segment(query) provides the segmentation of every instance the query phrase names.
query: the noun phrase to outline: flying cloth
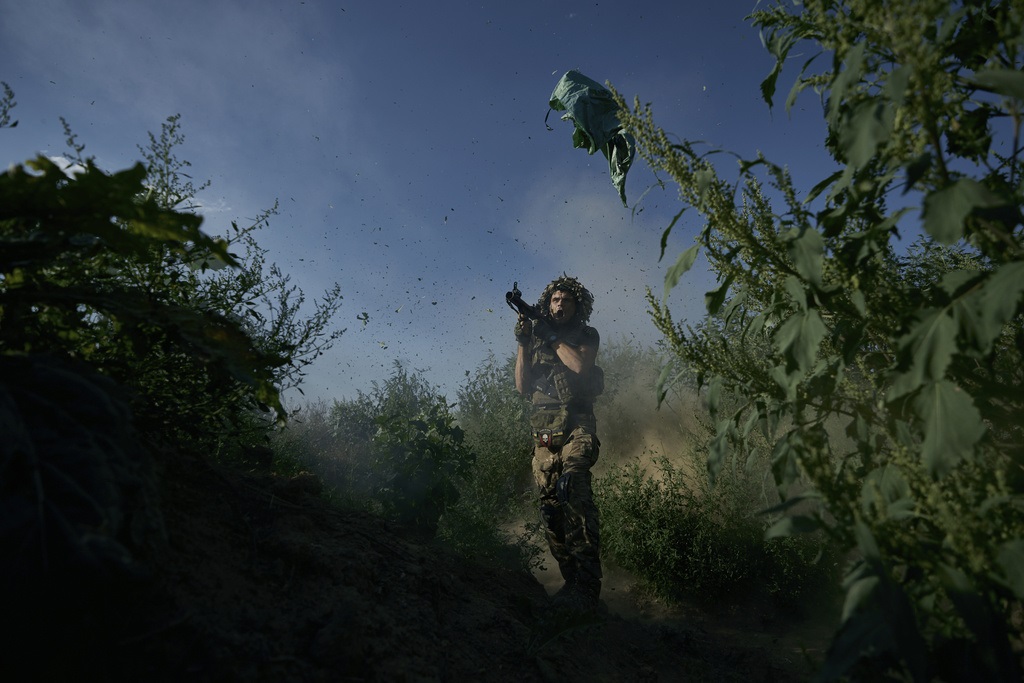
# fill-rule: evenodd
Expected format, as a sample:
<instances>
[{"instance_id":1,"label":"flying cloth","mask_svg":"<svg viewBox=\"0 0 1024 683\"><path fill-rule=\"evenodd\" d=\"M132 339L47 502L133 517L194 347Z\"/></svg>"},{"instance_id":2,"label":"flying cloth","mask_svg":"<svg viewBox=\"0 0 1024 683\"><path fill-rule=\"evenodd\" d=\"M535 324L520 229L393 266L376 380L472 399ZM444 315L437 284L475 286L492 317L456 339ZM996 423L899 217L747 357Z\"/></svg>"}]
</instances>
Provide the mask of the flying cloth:
<instances>
[{"instance_id":1,"label":"flying cloth","mask_svg":"<svg viewBox=\"0 0 1024 683\"><path fill-rule=\"evenodd\" d=\"M636 141L632 135L622 130L618 115L618 107L609 91L600 84L577 71L571 69L559 80L550 97L549 104L550 110L567 112L560 118L574 123L573 142L574 148L586 148L591 155L600 150L608 160L611 179L621 198L623 205L627 206L625 191L625 178L635 156Z\"/></svg>"}]
</instances>

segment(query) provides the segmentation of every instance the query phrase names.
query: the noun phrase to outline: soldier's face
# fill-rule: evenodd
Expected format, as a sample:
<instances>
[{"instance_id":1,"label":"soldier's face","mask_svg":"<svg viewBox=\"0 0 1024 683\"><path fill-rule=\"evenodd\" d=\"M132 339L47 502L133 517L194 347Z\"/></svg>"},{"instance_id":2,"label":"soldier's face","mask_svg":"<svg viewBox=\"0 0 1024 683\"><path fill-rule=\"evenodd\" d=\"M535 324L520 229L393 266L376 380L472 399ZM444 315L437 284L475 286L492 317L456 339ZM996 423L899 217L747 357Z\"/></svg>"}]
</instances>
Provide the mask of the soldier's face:
<instances>
[{"instance_id":1,"label":"soldier's face","mask_svg":"<svg viewBox=\"0 0 1024 683\"><path fill-rule=\"evenodd\" d=\"M551 296L549 308L551 317L556 323L567 323L572 319L576 311L576 304L575 297L569 292L557 290Z\"/></svg>"}]
</instances>

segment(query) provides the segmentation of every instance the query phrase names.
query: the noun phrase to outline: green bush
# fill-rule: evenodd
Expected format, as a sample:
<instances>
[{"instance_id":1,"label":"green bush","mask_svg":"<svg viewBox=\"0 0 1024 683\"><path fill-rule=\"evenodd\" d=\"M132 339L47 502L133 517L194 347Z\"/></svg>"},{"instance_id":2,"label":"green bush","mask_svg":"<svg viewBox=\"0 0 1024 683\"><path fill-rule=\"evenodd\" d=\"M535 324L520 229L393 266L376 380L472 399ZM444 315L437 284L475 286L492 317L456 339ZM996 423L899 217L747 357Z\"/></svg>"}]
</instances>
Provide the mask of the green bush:
<instances>
[{"instance_id":1,"label":"green bush","mask_svg":"<svg viewBox=\"0 0 1024 683\"><path fill-rule=\"evenodd\" d=\"M370 393L359 392L356 398L334 402L327 417L331 438L325 441L323 430L306 429L307 442L298 457L305 462L315 461L315 470L343 499L391 519L409 528L412 533L428 538L436 536L440 517L458 500L476 457L444 396L417 373L411 374L397 362L392 375L382 384L375 382ZM321 442L317 445L309 437L318 436ZM296 449L293 437L289 448Z\"/></svg>"},{"instance_id":2,"label":"green bush","mask_svg":"<svg viewBox=\"0 0 1024 683\"><path fill-rule=\"evenodd\" d=\"M765 539L766 520L751 498L749 481L736 477L721 478L713 489L702 471L692 472L661 455L654 458L655 472L649 473L636 462L616 466L595 482L595 493L602 517L602 547L607 559L633 573L658 596L670 601L695 600L705 603L769 596L784 605L823 585L822 576L831 573L830 564L819 560L825 549L824 542L781 543Z\"/></svg>"},{"instance_id":3,"label":"green bush","mask_svg":"<svg viewBox=\"0 0 1024 683\"><path fill-rule=\"evenodd\" d=\"M442 535L452 544L473 555L527 568L540 563L541 550L537 544L538 528L536 523L519 524L523 518L531 520L536 517L531 469L532 447L526 400L515 390L513 375L514 357L501 362L491 355L471 373L457 392L457 412L459 423L465 430L467 442L477 455L477 460L462 490L462 497L442 521Z\"/></svg>"}]
</instances>

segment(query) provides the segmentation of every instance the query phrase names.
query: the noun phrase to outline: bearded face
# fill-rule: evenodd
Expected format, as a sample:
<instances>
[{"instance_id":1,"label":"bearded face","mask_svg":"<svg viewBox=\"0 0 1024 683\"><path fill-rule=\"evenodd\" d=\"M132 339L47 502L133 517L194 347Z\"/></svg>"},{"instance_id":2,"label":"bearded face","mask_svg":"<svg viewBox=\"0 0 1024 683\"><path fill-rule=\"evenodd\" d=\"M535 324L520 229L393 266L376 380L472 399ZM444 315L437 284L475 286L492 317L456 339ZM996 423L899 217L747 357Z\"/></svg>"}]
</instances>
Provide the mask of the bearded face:
<instances>
[{"instance_id":1,"label":"bearded face","mask_svg":"<svg viewBox=\"0 0 1024 683\"><path fill-rule=\"evenodd\" d=\"M563 275L547 285L538 302L537 308L549 315L556 322L571 321L577 324L586 324L589 320L593 307L593 295L574 277ZM573 311L563 312L559 318L553 307L555 297L561 295L572 301ZM560 305L564 305L563 301Z\"/></svg>"},{"instance_id":2,"label":"bearded face","mask_svg":"<svg viewBox=\"0 0 1024 683\"><path fill-rule=\"evenodd\" d=\"M575 315L577 306L575 296L570 292L563 290L557 290L551 295L549 306L549 315L556 324L563 325L569 323Z\"/></svg>"}]
</instances>

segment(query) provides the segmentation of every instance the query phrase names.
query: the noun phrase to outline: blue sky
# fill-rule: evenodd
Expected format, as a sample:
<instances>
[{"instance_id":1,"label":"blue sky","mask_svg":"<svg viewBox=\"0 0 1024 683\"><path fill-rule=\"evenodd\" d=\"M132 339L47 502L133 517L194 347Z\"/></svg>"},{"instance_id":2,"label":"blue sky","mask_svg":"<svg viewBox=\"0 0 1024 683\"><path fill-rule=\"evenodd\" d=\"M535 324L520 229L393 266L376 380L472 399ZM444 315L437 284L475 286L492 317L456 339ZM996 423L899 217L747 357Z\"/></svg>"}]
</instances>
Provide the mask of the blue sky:
<instances>
[{"instance_id":1,"label":"blue sky","mask_svg":"<svg viewBox=\"0 0 1024 683\"><path fill-rule=\"evenodd\" d=\"M139 160L138 146L170 115L180 114L186 143L178 154L191 162L195 179L213 182L201 196L206 232L219 235L279 201L280 212L258 238L270 256L313 299L337 281L345 299L335 325L348 329L332 352L314 364L303 387L307 398L347 398L389 375L396 358L453 396L456 388L491 352L502 359L514 352L513 315L502 299L514 280L532 302L547 282L564 272L578 276L597 298L592 322L606 339L651 344L658 338L646 315L645 287L661 291L665 271L701 228L695 211L677 223L664 261L658 262L660 235L680 208L674 186L648 191L656 179L638 157L626 181L629 208L623 208L609 179L606 160L571 146L572 125L552 113L545 128L548 97L562 74L572 68L653 105L658 124L671 133L754 157L758 150L790 167L801 186L810 187L832 168L824 150L820 106L807 95L789 116L781 106L771 113L760 98L759 84L773 63L746 18L754 0L725 0L715 3L537 1L403 2L388 0L323 1L123 0L0 0L0 78L16 92L18 128L0 131L0 153L5 164L66 152L61 115L102 168L113 172ZM669 298L677 317L696 321L713 281L697 267ZM779 79L783 101L796 69Z\"/></svg>"}]
</instances>

